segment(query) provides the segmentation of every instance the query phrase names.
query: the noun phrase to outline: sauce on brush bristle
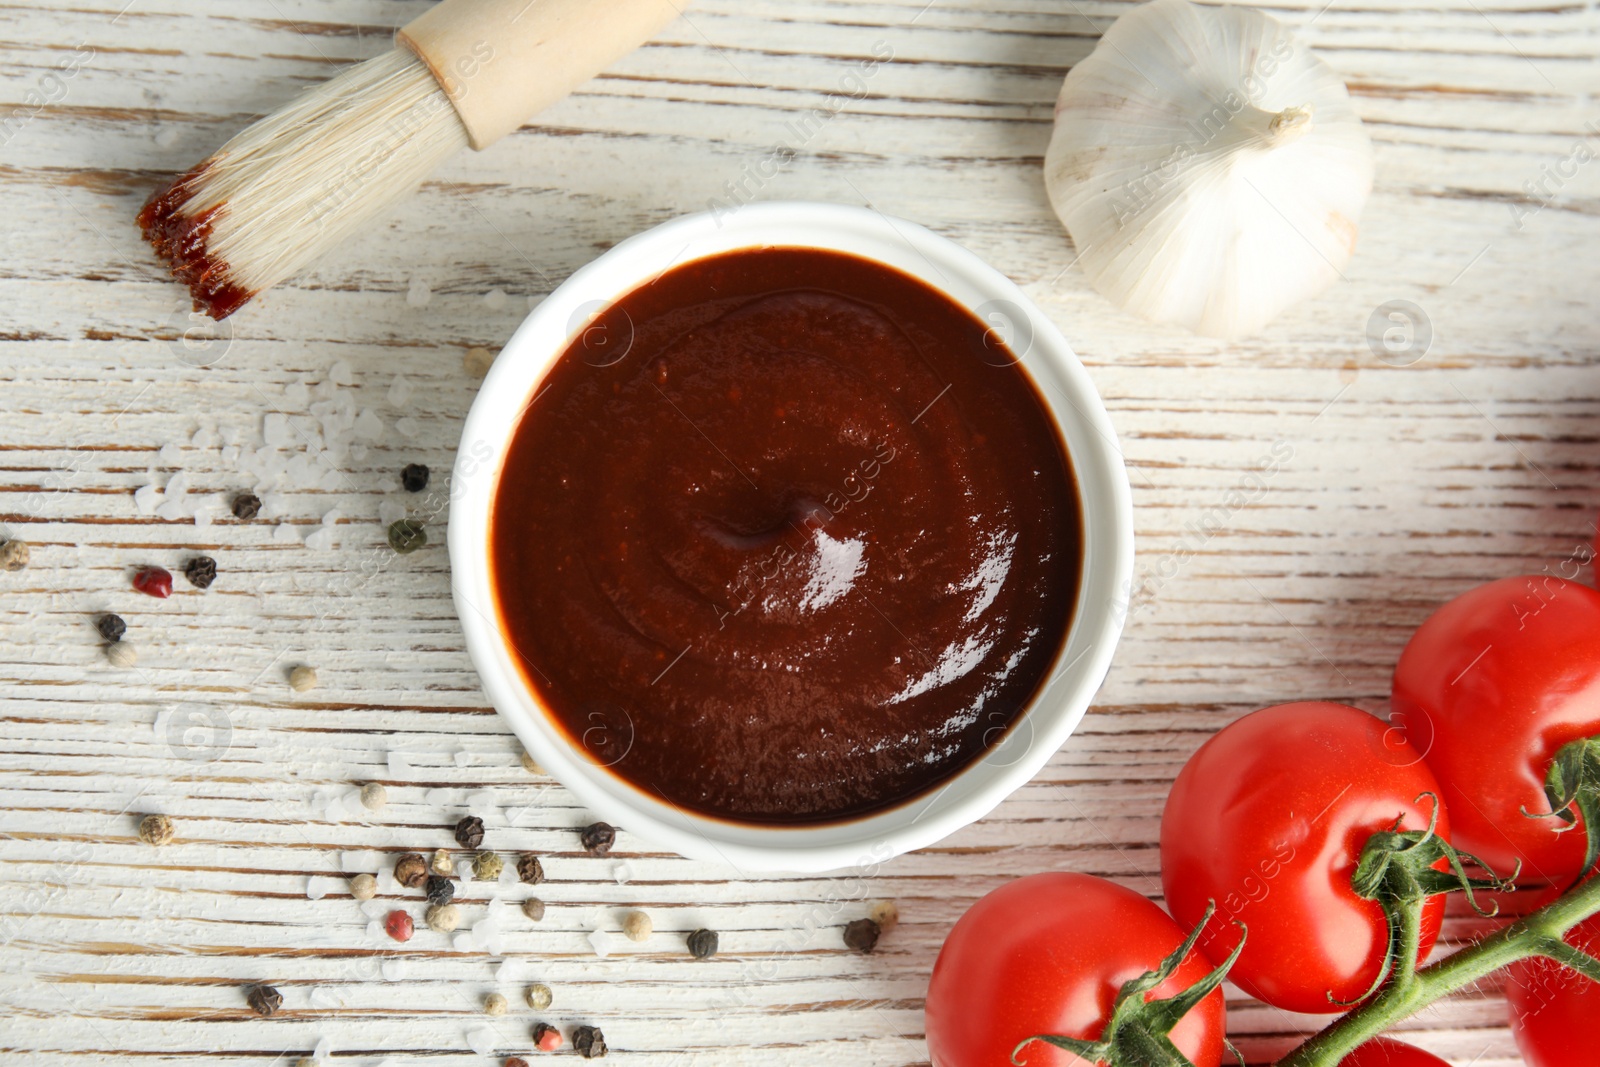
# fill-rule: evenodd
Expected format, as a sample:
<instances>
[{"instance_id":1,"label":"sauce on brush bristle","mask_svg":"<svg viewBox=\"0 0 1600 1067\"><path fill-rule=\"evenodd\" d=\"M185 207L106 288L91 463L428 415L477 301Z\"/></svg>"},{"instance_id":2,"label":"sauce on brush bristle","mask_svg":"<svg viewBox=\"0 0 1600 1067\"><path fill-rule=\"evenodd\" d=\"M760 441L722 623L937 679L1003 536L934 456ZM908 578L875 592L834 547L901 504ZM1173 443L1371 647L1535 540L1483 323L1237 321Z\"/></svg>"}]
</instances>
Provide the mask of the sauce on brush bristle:
<instances>
[{"instance_id":1,"label":"sauce on brush bristle","mask_svg":"<svg viewBox=\"0 0 1600 1067\"><path fill-rule=\"evenodd\" d=\"M196 215L185 215L181 209L191 198L193 189L210 168L210 161L205 161L174 179L170 184L154 193L138 214L137 220L145 239L160 257L168 262L172 276L190 289L194 309L220 321L230 315L254 296L255 292L233 283L226 263L211 256L207 247L214 222L226 208L225 202Z\"/></svg>"}]
</instances>

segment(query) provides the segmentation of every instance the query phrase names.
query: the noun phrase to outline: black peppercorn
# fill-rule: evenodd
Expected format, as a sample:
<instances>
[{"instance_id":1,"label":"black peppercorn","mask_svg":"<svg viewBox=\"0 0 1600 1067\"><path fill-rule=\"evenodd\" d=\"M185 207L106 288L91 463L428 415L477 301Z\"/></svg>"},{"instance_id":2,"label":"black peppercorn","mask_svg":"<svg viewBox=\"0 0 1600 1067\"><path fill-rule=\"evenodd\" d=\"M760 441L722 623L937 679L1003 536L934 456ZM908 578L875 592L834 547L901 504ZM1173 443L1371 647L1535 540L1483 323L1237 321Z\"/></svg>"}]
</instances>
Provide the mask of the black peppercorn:
<instances>
[{"instance_id":1,"label":"black peppercorn","mask_svg":"<svg viewBox=\"0 0 1600 1067\"><path fill-rule=\"evenodd\" d=\"M574 1029L572 1037L574 1049L584 1058L592 1059L604 1057L608 1051L603 1034L599 1028L587 1026L580 1026Z\"/></svg>"},{"instance_id":2,"label":"black peppercorn","mask_svg":"<svg viewBox=\"0 0 1600 1067\"><path fill-rule=\"evenodd\" d=\"M484 824L480 818L468 815L459 820L454 829L455 840L464 848L477 849L481 844L484 838Z\"/></svg>"},{"instance_id":3,"label":"black peppercorn","mask_svg":"<svg viewBox=\"0 0 1600 1067\"><path fill-rule=\"evenodd\" d=\"M522 883L536 885L544 882L544 874L540 858L530 853L522 856L518 859L516 867L519 879Z\"/></svg>"},{"instance_id":4,"label":"black peppercorn","mask_svg":"<svg viewBox=\"0 0 1600 1067\"><path fill-rule=\"evenodd\" d=\"M259 514L263 503L255 493L245 492L234 497L231 507L233 515L239 520L254 520Z\"/></svg>"},{"instance_id":5,"label":"black peppercorn","mask_svg":"<svg viewBox=\"0 0 1600 1067\"><path fill-rule=\"evenodd\" d=\"M863 918L851 922L845 927L843 937L846 947L865 953L870 953L874 948L879 938L881 931L879 924L871 919Z\"/></svg>"},{"instance_id":6,"label":"black peppercorn","mask_svg":"<svg viewBox=\"0 0 1600 1067\"><path fill-rule=\"evenodd\" d=\"M615 841L616 829L612 826L603 822L597 822L584 828L581 832L581 838L583 846L588 852L594 855L604 855L609 853Z\"/></svg>"},{"instance_id":7,"label":"black peppercorn","mask_svg":"<svg viewBox=\"0 0 1600 1067\"><path fill-rule=\"evenodd\" d=\"M408 888L415 888L423 886L428 876L426 863L422 856L416 853L408 853L400 857L395 866L394 877L399 884Z\"/></svg>"},{"instance_id":8,"label":"black peppercorn","mask_svg":"<svg viewBox=\"0 0 1600 1067\"><path fill-rule=\"evenodd\" d=\"M422 523L412 519L398 519L388 527L388 540L391 546L398 554L409 554L426 545L427 541L427 533Z\"/></svg>"},{"instance_id":9,"label":"black peppercorn","mask_svg":"<svg viewBox=\"0 0 1600 1067\"><path fill-rule=\"evenodd\" d=\"M96 622L96 629L105 641L114 643L121 640L126 631L126 623L121 617L115 614L106 614L98 618Z\"/></svg>"},{"instance_id":10,"label":"black peppercorn","mask_svg":"<svg viewBox=\"0 0 1600 1067\"><path fill-rule=\"evenodd\" d=\"M687 947L693 957L699 959L705 959L714 956L718 950L719 938L716 932L704 928L693 931L687 938Z\"/></svg>"},{"instance_id":11,"label":"black peppercorn","mask_svg":"<svg viewBox=\"0 0 1600 1067\"><path fill-rule=\"evenodd\" d=\"M282 1005L283 998L280 992L270 985L262 984L251 988L247 996L249 1006L259 1015L265 1017L273 1015Z\"/></svg>"},{"instance_id":12,"label":"black peppercorn","mask_svg":"<svg viewBox=\"0 0 1600 1067\"><path fill-rule=\"evenodd\" d=\"M401 473L401 480L403 488L409 492L419 492L427 487L430 476L429 468L425 465L412 463L404 467Z\"/></svg>"},{"instance_id":13,"label":"black peppercorn","mask_svg":"<svg viewBox=\"0 0 1600 1067\"><path fill-rule=\"evenodd\" d=\"M185 566L184 573L192 585L202 590L208 588L215 580L217 569L215 560L206 556L201 556L191 559Z\"/></svg>"},{"instance_id":14,"label":"black peppercorn","mask_svg":"<svg viewBox=\"0 0 1600 1067\"><path fill-rule=\"evenodd\" d=\"M427 898L431 904L441 905L450 903L454 896L454 885L451 879L437 875L431 875L426 879L425 890Z\"/></svg>"}]
</instances>

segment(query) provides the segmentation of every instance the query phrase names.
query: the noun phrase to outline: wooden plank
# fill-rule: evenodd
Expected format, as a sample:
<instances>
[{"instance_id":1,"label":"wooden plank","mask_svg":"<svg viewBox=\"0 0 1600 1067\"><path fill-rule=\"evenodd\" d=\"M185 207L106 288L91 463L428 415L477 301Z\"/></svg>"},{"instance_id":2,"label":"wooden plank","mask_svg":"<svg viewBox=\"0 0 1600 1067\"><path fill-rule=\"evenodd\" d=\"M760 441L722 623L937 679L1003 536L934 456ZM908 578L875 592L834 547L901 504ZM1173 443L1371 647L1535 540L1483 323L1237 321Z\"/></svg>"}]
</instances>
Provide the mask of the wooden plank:
<instances>
[{"instance_id":1,"label":"wooden plank","mask_svg":"<svg viewBox=\"0 0 1600 1067\"><path fill-rule=\"evenodd\" d=\"M0 148L0 368L0 533L33 543L32 566L0 577L0 1047L8 1063L290 1064L326 1036L344 1061L472 1065L468 1033L486 1026L502 1054L529 1049L525 983L542 979L557 991L550 1022L602 1024L620 1063L902 1065L926 1061L920 1003L941 938L966 905L1012 876L1061 868L1098 873L1160 899L1156 837L1166 788L1189 753L1222 724L1262 704L1304 696L1346 700L1382 714L1395 655L1432 607L1479 579L1557 566L1594 537L1600 332L1592 312L1600 221L1600 167L1551 178L1593 129L1600 56L1589 8L1530 0L1274 4L1348 81L1378 150L1378 180L1347 280L1250 340L1228 346L1130 320L1089 289L1046 201L1039 172L1060 79L1127 4L1046 0L702 0L650 46L491 151L454 160L370 232L235 318L215 341L189 336L185 300L139 240L130 218L152 187L342 63L378 54L422 0L16 0L0 5L0 111L9 111L84 47L93 57ZM556 283L626 235L706 204L785 141L796 154L756 195L873 204L961 241L1019 282L1072 339L1108 402L1133 481L1142 590L1108 682L1080 730L1037 777L983 821L868 878L761 875L680 859L624 832L611 860L582 855L575 836L588 815L560 786L522 771L515 742L488 707L462 645L443 550L435 545L348 585L383 548L380 508L399 502L398 467L417 460L447 470L478 381L460 367L467 345L497 345ZM400 851L451 846L448 824L488 793L494 847L545 856L547 919L535 926L514 910L526 887L464 885L469 928L499 899L509 909L499 955L425 931L402 948L378 934L338 882L348 871L384 869ZM384 420L384 435L312 490L270 492L267 520L202 526L143 514L132 494L183 473L196 496L251 486L229 449L259 445L267 413L302 414L339 365L353 403ZM1410 1038L1461 1065L1518 1063L1496 981L1411 1020ZM1229 992L1230 1026L1251 1063L1264 1063L1315 1024ZM1373 310L1395 298L1420 306L1434 335L1421 360L1391 368L1368 345ZM156 605L127 588L132 567L201 551L218 558L218 584ZM790 122L824 102L880 41L894 52L836 118L796 145ZM869 958L844 950L838 928L880 898L897 899L904 921ZM105 665L91 619L106 609L124 613L142 657L136 673ZM655 915L656 937L599 959L586 938L638 905ZM1230 511L1224 499L1274 446L1293 450L1255 501ZM266 979L284 989L285 1012L265 1021L247 1011L243 988ZM157 852L135 840L138 814L171 814L180 839ZM356 783L384 781L392 803L379 815L345 809ZM701 924L723 932L716 960L688 960L681 937ZM1483 923L1453 908L1441 952L1460 947ZM318 553L302 543L337 508L338 547ZM293 695L284 673L314 662L321 687ZM477 1010L495 988L517 1006L499 1021Z\"/></svg>"}]
</instances>

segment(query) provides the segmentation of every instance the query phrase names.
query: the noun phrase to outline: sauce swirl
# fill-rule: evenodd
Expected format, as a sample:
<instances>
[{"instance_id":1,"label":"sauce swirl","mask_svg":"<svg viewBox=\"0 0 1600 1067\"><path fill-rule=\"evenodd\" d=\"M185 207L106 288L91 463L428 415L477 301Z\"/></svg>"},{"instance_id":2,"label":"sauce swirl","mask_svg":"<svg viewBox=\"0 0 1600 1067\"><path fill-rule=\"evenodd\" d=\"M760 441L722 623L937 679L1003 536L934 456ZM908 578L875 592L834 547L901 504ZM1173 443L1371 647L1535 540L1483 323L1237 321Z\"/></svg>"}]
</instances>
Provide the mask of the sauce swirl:
<instances>
[{"instance_id":1,"label":"sauce swirl","mask_svg":"<svg viewBox=\"0 0 1600 1067\"><path fill-rule=\"evenodd\" d=\"M931 790L998 742L1048 676L1070 624L1082 567L1080 503L1062 441L1033 385L995 332L942 292L892 268L838 251L760 247L681 264L607 307L570 345L530 396L500 469L491 518L490 559L500 625L542 707L590 757L645 792L679 807L736 821L800 824L861 817Z\"/></svg>"}]
</instances>

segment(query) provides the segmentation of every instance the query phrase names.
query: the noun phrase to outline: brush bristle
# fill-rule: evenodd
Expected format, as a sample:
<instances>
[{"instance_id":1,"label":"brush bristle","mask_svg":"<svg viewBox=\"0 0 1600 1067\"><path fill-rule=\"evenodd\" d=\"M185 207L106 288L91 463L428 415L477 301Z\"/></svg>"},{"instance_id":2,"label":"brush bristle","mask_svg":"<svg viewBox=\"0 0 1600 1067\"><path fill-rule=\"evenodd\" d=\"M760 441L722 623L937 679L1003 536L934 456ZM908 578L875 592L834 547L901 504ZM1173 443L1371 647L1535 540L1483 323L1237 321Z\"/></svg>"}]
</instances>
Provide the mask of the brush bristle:
<instances>
[{"instance_id":1,"label":"brush bristle","mask_svg":"<svg viewBox=\"0 0 1600 1067\"><path fill-rule=\"evenodd\" d=\"M362 224L417 186L446 157L467 145L467 133L449 100L423 62L406 49L398 48L347 70L240 132L212 155L153 196L137 217L146 239L170 265L173 276L190 288L195 308L217 319L225 318L259 292L292 275L354 233Z\"/></svg>"}]
</instances>

